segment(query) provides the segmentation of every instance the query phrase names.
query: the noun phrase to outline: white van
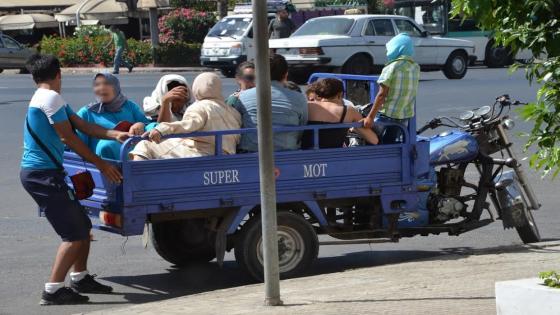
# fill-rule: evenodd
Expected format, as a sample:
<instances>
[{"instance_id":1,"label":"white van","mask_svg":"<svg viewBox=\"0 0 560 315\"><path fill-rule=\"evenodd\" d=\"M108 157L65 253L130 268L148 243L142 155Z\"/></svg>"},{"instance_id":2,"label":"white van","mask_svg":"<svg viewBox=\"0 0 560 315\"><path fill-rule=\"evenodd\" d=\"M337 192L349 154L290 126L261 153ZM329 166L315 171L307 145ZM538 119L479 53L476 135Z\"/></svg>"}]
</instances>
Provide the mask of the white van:
<instances>
[{"instance_id":1,"label":"white van","mask_svg":"<svg viewBox=\"0 0 560 315\"><path fill-rule=\"evenodd\" d=\"M207 67L220 69L223 75L227 77L233 77L237 66L241 63L248 60L253 60L255 56L253 45L253 33L252 28L253 22L252 14L247 13L237 14L225 17L212 27L205 38L201 51L201 65ZM269 21L275 17L274 13L268 13Z\"/></svg>"}]
</instances>

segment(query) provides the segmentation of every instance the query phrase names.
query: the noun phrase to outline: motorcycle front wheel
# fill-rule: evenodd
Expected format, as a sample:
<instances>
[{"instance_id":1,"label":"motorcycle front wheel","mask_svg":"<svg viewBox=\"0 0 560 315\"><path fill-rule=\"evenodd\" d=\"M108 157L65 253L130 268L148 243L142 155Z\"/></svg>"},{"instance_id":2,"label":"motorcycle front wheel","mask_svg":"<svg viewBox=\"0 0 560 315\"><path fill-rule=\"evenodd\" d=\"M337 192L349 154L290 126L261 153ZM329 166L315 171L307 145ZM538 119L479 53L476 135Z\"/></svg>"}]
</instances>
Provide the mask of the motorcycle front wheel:
<instances>
[{"instance_id":1,"label":"motorcycle front wheel","mask_svg":"<svg viewBox=\"0 0 560 315\"><path fill-rule=\"evenodd\" d=\"M525 208L523 212L523 216L520 218L525 224L516 228L517 232L524 244L533 243L540 242L541 238L540 233L537 226L530 209L529 209L527 204L525 203Z\"/></svg>"}]
</instances>

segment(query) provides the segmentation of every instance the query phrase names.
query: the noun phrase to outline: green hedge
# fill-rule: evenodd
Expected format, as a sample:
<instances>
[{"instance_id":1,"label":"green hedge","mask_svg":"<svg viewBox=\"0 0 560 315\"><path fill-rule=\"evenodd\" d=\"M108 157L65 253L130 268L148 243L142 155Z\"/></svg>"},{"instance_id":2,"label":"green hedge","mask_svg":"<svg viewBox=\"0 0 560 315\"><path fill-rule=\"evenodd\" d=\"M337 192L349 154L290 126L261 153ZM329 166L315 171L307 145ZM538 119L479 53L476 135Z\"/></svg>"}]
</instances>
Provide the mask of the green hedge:
<instances>
[{"instance_id":1,"label":"green hedge","mask_svg":"<svg viewBox=\"0 0 560 315\"><path fill-rule=\"evenodd\" d=\"M163 66L200 66L200 56L201 44L197 43L174 42L176 43L161 44L156 50L156 65Z\"/></svg>"},{"instance_id":2,"label":"green hedge","mask_svg":"<svg viewBox=\"0 0 560 315\"><path fill-rule=\"evenodd\" d=\"M104 46L111 40L109 36L105 35L91 37L87 36L81 37L71 37L63 38L56 36L47 36L42 39L40 43L40 52L54 55L59 58L63 66L98 65L105 66L113 63L115 49L112 44L108 49ZM149 65L153 63L153 59L151 46L149 42L144 42L132 39L127 40L129 48L125 53L125 59L135 65Z\"/></svg>"},{"instance_id":3,"label":"green hedge","mask_svg":"<svg viewBox=\"0 0 560 315\"><path fill-rule=\"evenodd\" d=\"M47 36L42 39L40 43L40 50L42 53L51 54L59 58L63 66L67 67L72 66L105 66L112 65L114 54L114 47L111 45L109 49L105 49L105 45L111 39L107 36L100 36L90 37L86 36L82 38L77 37L61 38L57 36ZM152 50L149 42L144 42L133 39L128 39L129 50L125 52L125 58L136 66L141 65L150 65L155 64L159 66L200 66L200 55L201 43L192 43L178 42L162 44L155 50L156 59L154 63Z\"/></svg>"}]
</instances>

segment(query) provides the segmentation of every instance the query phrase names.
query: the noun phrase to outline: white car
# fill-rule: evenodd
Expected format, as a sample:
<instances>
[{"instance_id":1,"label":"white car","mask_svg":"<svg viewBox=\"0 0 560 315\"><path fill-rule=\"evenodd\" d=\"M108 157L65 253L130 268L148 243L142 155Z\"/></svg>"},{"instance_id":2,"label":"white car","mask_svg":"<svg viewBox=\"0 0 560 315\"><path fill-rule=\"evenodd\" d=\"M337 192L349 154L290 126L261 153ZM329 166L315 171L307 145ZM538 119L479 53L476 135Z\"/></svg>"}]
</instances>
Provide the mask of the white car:
<instances>
[{"instance_id":1,"label":"white car","mask_svg":"<svg viewBox=\"0 0 560 315\"><path fill-rule=\"evenodd\" d=\"M276 53L284 56L290 65L291 71L299 74L293 78L306 78L311 73L317 71L338 71L349 74L371 74L377 72L387 61L385 44L395 35L404 32L408 33L414 40L415 48L414 58L423 71L442 70L446 77L450 79L461 79L466 75L468 63L476 59L474 52L474 45L471 41L447 38L434 37L424 30L408 17L391 15L342 15L310 19L288 38L270 40L269 45Z\"/></svg>"}]
</instances>

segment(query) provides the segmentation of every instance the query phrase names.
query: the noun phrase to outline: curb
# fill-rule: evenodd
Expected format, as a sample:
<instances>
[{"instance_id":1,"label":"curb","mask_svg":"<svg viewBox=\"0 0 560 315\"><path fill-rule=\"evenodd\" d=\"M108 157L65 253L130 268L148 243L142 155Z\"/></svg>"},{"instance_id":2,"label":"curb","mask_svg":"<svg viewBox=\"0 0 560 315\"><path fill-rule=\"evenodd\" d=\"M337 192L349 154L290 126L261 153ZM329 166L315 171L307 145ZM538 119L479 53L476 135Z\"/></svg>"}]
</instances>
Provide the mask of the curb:
<instances>
[{"instance_id":1,"label":"curb","mask_svg":"<svg viewBox=\"0 0 560 315\"><path fill-rule=\"evenodd\" d=\"M200 67L137 67L139 68L134 68L133 72L129 74L140 73L168 73L175 72L173 73L186 72L198 73L207 72L216 72L220 70L210 68ZM88 67L86 68L62 68L61 70L62 74L92 74L100 72L111 72L113 68L109 67ZM6 69L1 73L11 75L20 74L20 69ZM122 68L121 75L129 75L127 68Z\"/></svg>"},{"instance_id":2,"label":"curb","mask_svg":"<svg viewBox=\"0 0 560 315\"><path fill-rule=\"evenodd\" d=\"M199 73L202 72L215 71L217 70L203 67L167 67L163 68L157 67L138 67L133 70L130 74L139 73L155 73L178 72L195 72ZM100 67L98 68L62 68L62 74L86 74L110 71L113 69L109 67ZM127 70L124 67L123 70L120 74L129 74Z\"/></svg>"},{"instance_id":3,"label":"curb","mask_svg":"<svg viewBox=\"0 0 560 315\"><path fill-rule=\"evenodd\" d=\"M560 247L560 240L554 240L550 241L546 241L535 243L506 245L497 247L490 248L472 249L461 249L454 251L452 247L447 253L447 254L463 256L474 255L481 255L501 253L508 253L534 249L543 249L553 247ZM417 260L411 260L410 262L419 261Z\"/></svg>"}]
</instances>

